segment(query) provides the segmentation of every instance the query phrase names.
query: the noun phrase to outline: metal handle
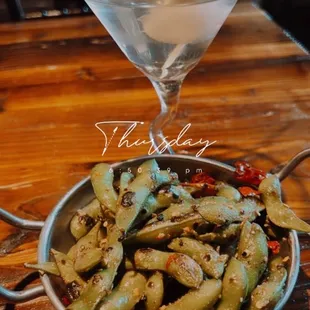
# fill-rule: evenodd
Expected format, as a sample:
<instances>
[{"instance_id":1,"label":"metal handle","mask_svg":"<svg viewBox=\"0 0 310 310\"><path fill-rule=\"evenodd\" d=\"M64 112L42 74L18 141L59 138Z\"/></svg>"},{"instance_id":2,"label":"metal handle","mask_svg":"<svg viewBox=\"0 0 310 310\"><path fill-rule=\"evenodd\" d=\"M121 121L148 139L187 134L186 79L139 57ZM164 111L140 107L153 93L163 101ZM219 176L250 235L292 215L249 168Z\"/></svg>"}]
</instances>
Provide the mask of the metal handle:
<instances>
[{"instance_id":1,"label":"metal handle","mask_svg":"<svg viewBox=\"0 0 310 310\"><path fill-rule=\"evenodd\" d=\"M274 174L278 176L279 180L282 181L302 162L309 157L310 157L310 148L309 148L302 151L296 155L290 160L287 163L279 165L272 170Z\"/></svg>"},{"instance_id":2,"label":"metal handle","mask_svg":"<svg viewBox=\"0 0 310 310\"><path fill-rule=\"evenodd\" d=\"M18 303L25 302L40 296L45 293L44 286L40 285L33 288L22 291L12 291L7 289L0 285L0 296L6 300L13 303ZM1 208L0 209L0 219L15 227L31 230L41 230L44 225L44 221L33 221L20 218L12 214Z\"/></svg>"}]
</instances>

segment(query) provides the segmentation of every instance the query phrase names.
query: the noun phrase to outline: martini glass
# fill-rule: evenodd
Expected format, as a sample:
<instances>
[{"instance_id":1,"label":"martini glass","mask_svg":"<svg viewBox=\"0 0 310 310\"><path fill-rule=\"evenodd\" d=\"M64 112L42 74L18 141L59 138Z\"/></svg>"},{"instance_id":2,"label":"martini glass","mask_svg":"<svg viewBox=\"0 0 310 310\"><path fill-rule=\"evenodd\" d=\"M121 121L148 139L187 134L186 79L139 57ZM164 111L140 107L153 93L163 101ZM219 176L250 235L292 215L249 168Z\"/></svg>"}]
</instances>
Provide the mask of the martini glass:
<instances>
[{"instance_id":1,"label":"martini glass","mask_svg":"<svg viewBox=\"0 0 310 310\"><path fill-rule=\"evenodd\" d=\"M161 108L161 113L155 118L150 127L150 137L154 146L158 151L165 149L172 153L172 149L168 147L162 131L175 117L179 101L181 86L188 72L195 67L215 37L234 6L237 0L85 0L101 22L130 61L149 78L155 89L160 100Z\"/></svg>"}]
</instances>

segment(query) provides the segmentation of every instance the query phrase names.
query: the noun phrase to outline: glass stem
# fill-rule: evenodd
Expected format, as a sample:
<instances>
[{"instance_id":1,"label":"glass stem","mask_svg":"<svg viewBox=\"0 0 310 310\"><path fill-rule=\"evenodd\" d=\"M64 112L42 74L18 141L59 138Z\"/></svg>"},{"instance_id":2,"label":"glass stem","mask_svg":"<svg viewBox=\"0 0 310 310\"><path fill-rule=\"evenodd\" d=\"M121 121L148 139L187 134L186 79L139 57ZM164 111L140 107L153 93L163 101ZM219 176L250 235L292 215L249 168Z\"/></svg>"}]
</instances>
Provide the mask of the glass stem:
<instances>
[{"instance_id":1,"label":"glass stem","mask_svg":"<svg viewBox=\"0 0 310 310\"><path fill-rule=\"evenodd\" d=\"M151 81L155 89L160 101L161 107L161 111L159 115L154 119L150 126L149 133L150 138L157 153L167 153L174 154L174 152L166 140L163 134L163 130L175 117L177 112L179 101L180 96L180 92L183 81L184 80L170 81Z\"/></svg>"}]
</instances>

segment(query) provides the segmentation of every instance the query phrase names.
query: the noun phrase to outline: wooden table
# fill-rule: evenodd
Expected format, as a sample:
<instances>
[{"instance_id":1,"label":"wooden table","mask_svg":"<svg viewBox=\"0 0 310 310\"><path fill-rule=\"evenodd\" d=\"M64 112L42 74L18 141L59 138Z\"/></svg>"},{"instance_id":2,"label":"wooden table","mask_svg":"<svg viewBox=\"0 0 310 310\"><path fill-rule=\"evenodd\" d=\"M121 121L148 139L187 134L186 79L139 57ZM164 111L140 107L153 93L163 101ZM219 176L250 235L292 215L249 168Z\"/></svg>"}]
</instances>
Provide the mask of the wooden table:
<instances>
[{"instance_id":1,"label":"wooden table","mask_svg":"<svg viewBox=\"0 0 310 310\"><path fill-rule=\"evenodd\" d=\"M94 16L61 20L36 21L14 24L0 24L0 206L19 216L35 220L44 220L55 204L70 187L87 175L94 163L101 161L116 161L138 156L147 153L147 147L118 148L116 140L121 136L120 131L102 158L103 136L95 126L96 122L111 120L137 120L146 122L135 130L130 139L146 139L149 124L159 111L158 101L148 80L130 64ZM203 156L229 162L242 158L266 170L287 160L297 152L310 146L310 58L285 36L280 29L247 1L241 1L236 7L200 64L191 73L184 84L178 118L165 132L174 138L184 125L190 122L193 124L188 136L196 141L202 138L217 142L206 150ZM23 288L33 277L23 267L23 262L35 262L38 233L20 230L0 222L0 282L9 288ZM287 201L300 217L310 221L310 160L302 164L283 184ZM298 283L286 309L309 310L310 279L310 238L301 238L302 262ZM53 309L46 296L20 305L15 305L15 309ZM0 309L13 309L13 305L6 305L2 300ZM195 153L196 148L183 148L183 152ZM105 127L110 134L114 126Z\"/></svg>"}]
</instances>

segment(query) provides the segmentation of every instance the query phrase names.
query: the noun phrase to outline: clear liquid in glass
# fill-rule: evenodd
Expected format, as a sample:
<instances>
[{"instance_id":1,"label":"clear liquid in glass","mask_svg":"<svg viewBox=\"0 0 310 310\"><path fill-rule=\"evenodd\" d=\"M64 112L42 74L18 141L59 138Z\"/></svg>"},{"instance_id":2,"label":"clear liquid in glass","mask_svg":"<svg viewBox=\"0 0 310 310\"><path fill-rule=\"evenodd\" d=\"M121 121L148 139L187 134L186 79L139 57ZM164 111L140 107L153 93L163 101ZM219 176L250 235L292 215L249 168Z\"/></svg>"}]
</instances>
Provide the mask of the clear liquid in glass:
<instances>
[{"instance_id":1,"label":"clear liquid in glass","mask_svg":"<svg viewBox=\"0 0 310 310\"><path fill-rule=\"evenodd\" d=\"M237 1L238 0L165 0L161 1L121 0L85 0L121 49L131 62L152 80L163 81L181 80L199 61L218 32Z\"/></svg>"}]
</instances>

